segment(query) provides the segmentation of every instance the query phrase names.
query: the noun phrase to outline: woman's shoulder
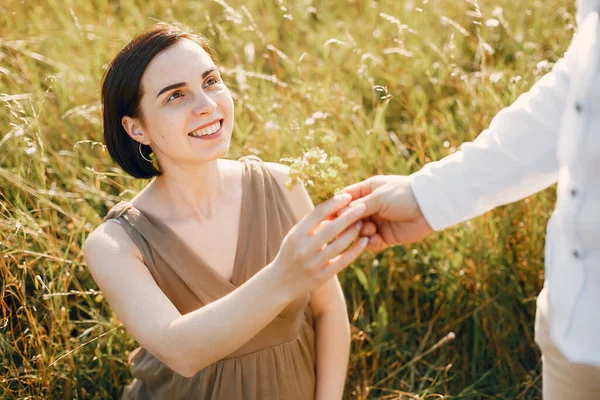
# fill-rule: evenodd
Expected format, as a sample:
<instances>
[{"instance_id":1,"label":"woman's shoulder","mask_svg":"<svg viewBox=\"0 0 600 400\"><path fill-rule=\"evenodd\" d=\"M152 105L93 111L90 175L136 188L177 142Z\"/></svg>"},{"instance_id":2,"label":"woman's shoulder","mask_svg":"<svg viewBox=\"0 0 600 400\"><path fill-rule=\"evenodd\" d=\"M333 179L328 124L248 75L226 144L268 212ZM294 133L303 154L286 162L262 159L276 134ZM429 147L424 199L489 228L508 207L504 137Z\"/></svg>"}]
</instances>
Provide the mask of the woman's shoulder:
<instances>
[{"instance_id":1,"label":"woman's shoulder","mask_svg":"<svg viewBox=\"0 0 600 400\"><path fill-rule=\"evenodd\" d=\"M265 167L269 170L282 190L288 201L297 219L301 219L306 214L312 210L313 206L312 201L308 193L302 184L297 184L290 187L291 180L290 175L290 168L286 165L273 162L264 162Z\"/></svg>"},{"instance_id":2,"label":"woman's shoulder","mask_svg":"<svg viewBox=\"0 0 600 400\"><path fill-rule=\"evenodd\" d=\"M255 155L247 155L234 160L222 160L244 164L253 164L265 168L276 178L278 182L281 181L286 184L289 180L289 176L290 168L286 165L274 162L270 162L264 161L259 157Z\"/></svg>"},{"instance_id":3,"label":"woman's shoulder","mask_svg":"<svg viewBox=\"0 0 600 400\"><path fill-rule=\"evenodd\" d=\"M276 183L281 189L283 195L291 207L296 219L300 219L306 214L312 210L313 206L312 201L308 193L302 184L298 184L291 186L290 167L280 163L264 161L256 155L249 155L238 159L237 162L244 164L249 163L255 165L259 169L263 171L267 171L273 178Z\"/></svg>"},{"instance_id":4,"label":"woman's shoulder","mask_svg":"<svg viewBox=\"0 0 600 400\"><path fill-rule=\"evenodd\" d=\"M289 187L289 183L291 182L290 173L290 168L286 165L278 163L272 162L263 162L264 165L269 171L280 185L284 187ZM295 186L301 186L300 184Z\"/></svg>"},{"instance_id":5,"label":"woman's shoulder","mask_svg":"<svg viewBox=\"0 0 600 400\"><path fill-rule=\"evenodd\" d=\"M114 256L135 255L138 251L137 247L127 232L122 221L119 217L116 212L112 216L110 211L105 220L89 234L84 244L83 251L88 266L92 266L98 262Z\"/></svg>"},{"instance_id":6,"label":"woman's shoulder","mask_svg":"<svg viewBox=\"0 0 600 400\"><path fill-rule=\"evenodd\" d=\"M275 179L280 186L286 187L290 181L289 175L290 171L289 167L279 163L263 161L261 158L255 155L247 155L235 160L227 160L223 159L221 160L225 165L229 164L231 169L232 165L242 166L248 164L252 165L259 170L267 170Z\"/></svg>"}]
</instances>

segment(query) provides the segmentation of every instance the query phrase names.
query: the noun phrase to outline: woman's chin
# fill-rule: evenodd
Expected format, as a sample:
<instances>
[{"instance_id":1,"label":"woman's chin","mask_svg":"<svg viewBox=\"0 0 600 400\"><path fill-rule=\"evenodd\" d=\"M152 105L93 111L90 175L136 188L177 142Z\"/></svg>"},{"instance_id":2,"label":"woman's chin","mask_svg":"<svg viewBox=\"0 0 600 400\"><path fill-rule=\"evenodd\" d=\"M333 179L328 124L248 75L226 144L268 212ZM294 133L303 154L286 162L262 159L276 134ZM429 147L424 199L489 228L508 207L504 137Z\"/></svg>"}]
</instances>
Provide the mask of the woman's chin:
<instances>
[{"instance_id":1,"label":"woman's chin","mask_svg":"<svg viewBox=\"0 0 600 400\"><path fill-rule=\"evenodd\" d=\"M199 157L195 157L197 160L207 162L213 161L224 157L229 152L230 144L230 140L225 140L216 146L215 146L208 151L202 152L202 155L198 154Z\"/></svg>"},{"instance_id":2,"label":"woman's chin","mask_svg":"<svg viewBox=\"0 0 600 400\"><path fill-rule=\"evenodd\" d=\"M192 144L190 147L190 151L195 159L203 159L207 161L213 160L222 157L228 153L230 147L231 135L222 134L213 140L205 140L193 138L191 140Z\"/></svg>"}]
</instances>

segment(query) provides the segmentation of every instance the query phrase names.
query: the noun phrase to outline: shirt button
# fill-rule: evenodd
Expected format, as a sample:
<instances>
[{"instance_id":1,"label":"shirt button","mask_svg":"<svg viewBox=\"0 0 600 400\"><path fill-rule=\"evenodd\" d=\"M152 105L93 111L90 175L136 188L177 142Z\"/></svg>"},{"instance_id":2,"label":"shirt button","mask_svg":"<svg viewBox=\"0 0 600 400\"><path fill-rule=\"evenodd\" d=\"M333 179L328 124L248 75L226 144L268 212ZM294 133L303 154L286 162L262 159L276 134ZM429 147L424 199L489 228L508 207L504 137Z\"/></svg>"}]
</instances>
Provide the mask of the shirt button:
<instances>
[{"instance_id":1,"label":"shirt button","mask_svg":"<svg viewBox=\"0 0 600 400\"><path fill-rule=\"evenodd\" d=\"M577 189L573 188L574 189L571 189L570 193L572 197L576 197L578 193Z\"/></svg>"},{"instance_id":2,"label":"shirt button","mask_svg":"<svg viewBox=\"0 0 600 400\"><path fill-rule=\"evenodd\" d=\"M577 250L573 250L572 254L574 258L578 258L576 259L580 258L580 252Z\"/></svg>"},{"instance_id":3,"label":"shirt button","mask_svg":"<svg viewBox=\"0 0 600 400\"><path fill-rule=\"evenodd\" d=\"M580 102L576 102L575 105L575 109L579 114L582 111L583 107L583 106Z\"/></svg>"}]
</instances>

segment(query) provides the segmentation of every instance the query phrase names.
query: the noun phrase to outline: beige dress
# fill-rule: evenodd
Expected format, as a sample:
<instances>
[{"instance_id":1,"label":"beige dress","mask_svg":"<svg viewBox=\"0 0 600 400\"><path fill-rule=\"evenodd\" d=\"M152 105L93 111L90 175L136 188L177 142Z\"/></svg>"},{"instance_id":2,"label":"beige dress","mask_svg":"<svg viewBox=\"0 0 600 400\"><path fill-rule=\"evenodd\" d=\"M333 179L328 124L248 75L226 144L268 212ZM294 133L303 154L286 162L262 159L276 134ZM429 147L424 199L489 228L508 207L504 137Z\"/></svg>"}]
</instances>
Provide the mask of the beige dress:
<instances>
[{"instance_id":1,"label":"beige dress","mask_svg":"<svg viewBox=\"0 0 600 400\"><path fill-rule=\"evenodd\" d=\"M150 272L161 289L183 315L229 294L274 259L287 232L297 222L283 191L263 163L255 157L245 157L243 161L243 188L239 235L232 280L228 281L200 259L165 225L148 214L143 214L129 203L120 203L111 209L105 219L120 223L138 247ZM315 385L315 347L313 321L307 294L294 301L260 332L241 347L221 360L205 368L189 379L174 372L142 347L136 349L129 358L131 372L135 379L125 389L122 399L214 399L267 400L271 399L300 400L314 399Z\"/></svg>"}]
</instances>

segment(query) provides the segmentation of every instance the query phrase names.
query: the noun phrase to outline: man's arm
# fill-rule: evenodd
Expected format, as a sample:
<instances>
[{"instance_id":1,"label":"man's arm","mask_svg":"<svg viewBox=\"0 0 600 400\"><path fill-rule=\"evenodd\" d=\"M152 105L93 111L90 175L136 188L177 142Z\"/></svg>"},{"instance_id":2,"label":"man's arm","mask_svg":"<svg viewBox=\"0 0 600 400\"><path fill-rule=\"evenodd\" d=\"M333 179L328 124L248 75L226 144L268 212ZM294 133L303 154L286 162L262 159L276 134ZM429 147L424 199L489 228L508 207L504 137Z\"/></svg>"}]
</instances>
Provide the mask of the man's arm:
<instances>
[{"instance_id":1,"label":"man's arm","mask_svg":"<svg viewBox=\"0 0 600 400\"><path fill-rule=\"evenodd\" d=\"M463 144L459 151L439 161L428 164L421 170L411 176L412 189L423 214L433 229L439 230L482 214L494 207L516 201L543 189L556 182L558 174L558 164L556 155L558 134L569 88L569 54L555 64L554 68L540 80L526 93L522 95L510 106L500 112L492 121L489 128L481 133L473 142Z\"/></svg>"},{"instance_id":2,"label":"man's arm","mask_svg":"<svg viewBox=\"0 0 600 400\"><path fill-rule=\"evenodd\" d=\"M569 75L577 63L576 38L585 39L585 34L580 29L573 40L570 49L554 68L509 107L503 110L493 119L489 128L480 134L474 142L464 144L458 152L425 166L422 170L408 177L391 175L373 177L345 188L354 198L353 204L365 203L367 207L364 216L362 235L370 237L368 246L369 250L381 250L391 245L407 244L421 240L435 230L440 230L479 215L495 207L518 200L545 188L556 182L558 174L557 145L559 132L570 86Z\"/></svg>"}]
</instances>

